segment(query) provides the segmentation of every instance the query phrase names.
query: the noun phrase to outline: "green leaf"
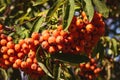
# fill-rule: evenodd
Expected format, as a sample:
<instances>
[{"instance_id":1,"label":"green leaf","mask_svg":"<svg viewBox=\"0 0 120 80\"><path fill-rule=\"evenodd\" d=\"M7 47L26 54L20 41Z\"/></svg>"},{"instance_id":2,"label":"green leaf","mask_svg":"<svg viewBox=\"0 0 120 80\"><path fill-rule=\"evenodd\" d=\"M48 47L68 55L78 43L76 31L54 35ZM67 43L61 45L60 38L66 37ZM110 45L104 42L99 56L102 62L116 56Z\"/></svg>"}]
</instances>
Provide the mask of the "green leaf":
<instances>
[{"instance_id":1,"label":"green leaf","mask_svg":"<svg viewBox=\"0 0 120 80\"><path fill-rule=\"evenodd\" d=\"M61 67L60 68L59 64L54 64L53 67L53 74L55 78L53 79L57 80L61 80L60 79Z\"/></svg>"},{"instance_id":2,"label":"green leaf","mask_svg":"<svg viewBox=\"0 0 120 80\"><path fill-rule=\"evenodd\" d=\"M106 19L109 15L109 10L106 5L104 1L105 0L93 0L93 2L99 13L100 12Z\"/></svg>"},{"instance_id":3,"label":"green leaf","mask_svg":"<svg viewBox=\"0 0 120 80\"><path fill-rule=\"evenodd\" d=\"M113 38L111 41L112 41L112 48L115 54L116 57L118 55L117 48L117 43L116 39Z\"/></svg>"},{"instance_id":4,"label":"green leaf","mask_svg":"<svg viewBox=\"0 0 120 80\"><path fill-rule=\"evenodd\" d=\"M8 80L8 77L6 71L4 69L0 68L0 80Z\"/></svg>"},{"instance_id":5,"label":"green leaf","mask_svg":"<svg viewBox=\"0 0 120 80\"><path fill-rule=\"evenodd\" d=\"M103 58L104 52L104 47L102 43L102 40L100 40L93 50L93 52L92 56L95 57L99 52L99 57L100 59Z\"/></svg>"},{"instance_id":6,"label":"green leaf","mask_svg":"<svg viewBox=\"0 0 120 80\"><path fill-rule=\"evenodd\" d=\"M61 53L57 53L50 55L55 59L56 59L67 62L75 64L78 64L84 62L88 62L89 60L89 58L87 56L83 55L77 55L73 54Z\"/></svg>"},{"instance_id":7,"label":"green leaf","mask_svg":"<svg viewBox=\"0 0 120 80\"><path fill-rule=\"evenodd\" d=\"M89 21L91 21L94 15L94 8L91 0L84 0L85 4L85 10L88 16Z\"/></svg>"},{"instance_id":8,"label":"green leaf","mask_svg":"<svg viewBox=\"0 0 120 80\"><path fill-rule=\"evenodd\" d=\"M46 17L46 21L49 22L51 18L58 9L64 2L64 0L57 0L49 10Z\"/></svg>"},{"instance_id":9,"label":"green leaf","mask_svg":"<svg viewBox=\"0 0 120 80\"><path fill-rule=\"evenodd\" d=\"M33 5L33 6L37 6L45 3L49 0L38 0L36 1L31 1Z\"/></svg>"},{"instance_id":10,"label":"green leaf","mask_svg":"<svg viewBox=\"0 0 120 80\"><path fill-rule=\"evenodd\" d=\"M44 21L44 17L40 17L35 23L31 29L31 32L29 33L35 32L39 32L39 31L41 28Z\"/></svg>"},{"instance_id":11,"label":"green leaf","mask_svg":"<svg viewBox=\"0 0 120 80\"><path fill-rule=\"evenodd\" d=\"M49 77L54 78L54 77L47 68L44 64L40 58L39 50L40 51L41 50L41 46L39 46L36 53L36 58L38 62L38 64Z\"/></svg>"},{"instance_id":12,"label":"green leaf","mask_svg":"<svg viewBox=\"0 0 120 80\"><path fill-rule=\"evenodd\" d=\"M74 15L75 9L75 1L73 0L67 0L66 5L64 5L65 9L66 10L62 13L64 13L63 16L63 26L64 30L67 30L69 26L70 25Z\"/></svg>"}]
</instances>

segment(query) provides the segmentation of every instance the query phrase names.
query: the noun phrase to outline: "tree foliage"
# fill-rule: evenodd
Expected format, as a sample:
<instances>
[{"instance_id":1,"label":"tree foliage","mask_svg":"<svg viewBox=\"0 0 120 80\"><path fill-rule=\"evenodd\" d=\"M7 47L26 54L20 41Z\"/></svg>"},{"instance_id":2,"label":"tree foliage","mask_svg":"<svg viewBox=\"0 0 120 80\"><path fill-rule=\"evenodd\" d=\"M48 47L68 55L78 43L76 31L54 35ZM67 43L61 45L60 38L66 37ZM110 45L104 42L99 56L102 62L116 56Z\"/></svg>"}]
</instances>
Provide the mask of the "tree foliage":
<instances>
[{"instance_id":1,"label":"tree foliage","mask_svg":"<svg viewBox=\"0 0 120 80\"><path fill-rule=\"evenodd\" d=\"M24 80L26 78L25 80L80 80L118 80L120 72L119 73L120 57L120 27L119 0L114 1L110 0L0 0L0 79L9 80L7 79L14 80ZM7 45L7 53L3 50ZM8 45L10 44L14 46L14 47ZM28 59L29 63L26 63ZM30 63L30 58L32 60ZM21 63L19 68L19 63Z\"/></svg>"}]
</instances>

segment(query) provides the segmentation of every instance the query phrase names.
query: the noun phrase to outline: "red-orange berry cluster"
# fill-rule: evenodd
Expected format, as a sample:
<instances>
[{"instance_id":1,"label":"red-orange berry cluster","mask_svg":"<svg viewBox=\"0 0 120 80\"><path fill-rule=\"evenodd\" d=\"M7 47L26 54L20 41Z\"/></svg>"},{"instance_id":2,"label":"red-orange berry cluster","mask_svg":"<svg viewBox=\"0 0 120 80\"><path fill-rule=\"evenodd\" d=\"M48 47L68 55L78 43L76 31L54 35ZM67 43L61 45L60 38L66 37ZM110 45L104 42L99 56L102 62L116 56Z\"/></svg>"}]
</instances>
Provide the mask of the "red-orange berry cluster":
<instances>
[{"instance_id":1,"label":"red-orange berry cluster","mask_svg":"<svg viewBox=\"0 0 120 80\"><path fill-rule=\"evenodd\" d=\"M34 34L33 32L31 38L27 38L25 39L19 40L18 44L15 44L12 39L12 37L8 36L4 35L6 34L0 33L0 61L1 61L0 63L0 67L7 69L7 68L12 67L14 68L23 70L24 72L32 76L42 76L44 73L42 69L38 64L36 58L36 51L39 44L39 33L34 32ZM0 30L2 30L1 26L0 25Z\"/></svg>"},{"instance_id":2,"label":"red-orange berry cluster","mask_svg":"<svg viewBox=\"0 0 120 80\"><path fill-rule=\"evenodd\" d=\"M90 61L90 62L85 63L81 63L80 66L80 74L81 78L83 78L87 80L93 80L98 76L101 71L101 68L99 67L97 67L97 63L95 59L91 58Z\"/></svg>"},{"instance_id":3,"label":"red-orange berry cluster","mask_svg":"<svg viewBox=\"0 0 120 80\"><path fill-rule=\"evenodd\" d=\"M86 53L91 53L92 49L97 43L99 41L100 37L104 35L105 30L104 26L105 26L103 21L102 18L101 14L100 14L96 12L94 14L93 18L91 22L89 22L85 13L86 12L82 12L81 14L82 18L80 18L74 17L70 26L69 29L68 29L70 33L73 37L74 41L75 44L76 42L76 46L75 47L81 51L80 49L84 50L82 51Z\"/></svg>"},{"instance_id":4,"label":"red-orange berry cluster","mask_svg":"<svg viewBox=\"0 0 120 80\"><path fill-rule=\"evenodd\" d=\"M94 15L93 20L90 22L89 22L85 13L83 11L82 13L82 18L73 17L73 19L68 29L68 32L63 30L62 25L60 25L56 28L58 29L52 30L44 30L41 35L39 40L41 44L42 47L50 53L54 53L58 51L62 51L64 53L70 53L75 54L83 52L87 53L91 53L92 49L97 43L98 42L100 37L103 35L104 35L104 23L102 19L102 17L99 13L95 12Z\"/></svg>"},{"instance_id":5,"label":"red-orange berry cluster","mask_svg":"<svg viewBox=\"0 0 120 80\"><path fill-rule=\"evenodd\" d=\"M26 73L27 73L32 76L34 75L38 76L36 75L42 76L44 72L43 71L41 68L41 67L38 66L36 58L36 52L37 48L39 45L39 33L34 32L34 34L33 32L31 38L27 38L25 39L19 40L18 44L15 44L15 48L14 48L17 54L17 58L14 63L13 66L13 68L19 68L25 72Z\"/></svg>"},{"instance_id":6,"label":"red-orange berry cluster","mask_svg":"<svg viewBox=\"0 0 120 80\"><path fill-rule=\"evenodd\" d=\"M8 36L7 36L4 34L3 34L2 30L3 32L2 25L0 25L0 66L4 68L8 68L9 67L13 64L16 57L15 58L15 54L16 56L14 48L14 44L12 40L12 37Z\"/></svg>"}]
</instances>

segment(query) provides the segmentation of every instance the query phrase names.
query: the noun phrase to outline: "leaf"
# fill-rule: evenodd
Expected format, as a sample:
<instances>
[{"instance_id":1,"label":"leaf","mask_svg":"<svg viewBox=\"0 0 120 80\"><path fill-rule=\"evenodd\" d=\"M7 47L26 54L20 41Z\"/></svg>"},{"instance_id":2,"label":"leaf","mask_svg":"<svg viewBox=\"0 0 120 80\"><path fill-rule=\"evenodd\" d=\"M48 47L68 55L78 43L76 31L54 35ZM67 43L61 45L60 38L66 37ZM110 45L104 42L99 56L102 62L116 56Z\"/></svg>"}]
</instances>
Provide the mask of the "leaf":
<instances>
[{"instance_id":1,"label":"leaf","mask_svg":"<svg viewBox=\"0 0 120 80\"><path fill-rule=\"evenodd\" d=\"M0 80L8 80L8 77L6 71L4 69L0 68Z\"/></svg>"},{"instance_id":2,"label":"leaf","mask_svg":"<svg viewBox=\"0 0 120 80\"><path fill-rule=\"evenodd\" d=\"M31 1L33 5L33 6L37 6L45 3L49 0L38 0L36 1Z\"/></svg>"},{"instance_id":3,"label":"leaf","mask_svg":"<svg viewBox=\"0 0 120 80\"><path fill-rule=\"evenodd\" d=\"M93 0L93 2L98 11L99 12L106 18L107 18L109 14L109 10L106 5L104 1L100 0Z\"/></svg>"},{"instance_id":4,"label":"leaf","mask_svg":"<svg viewBox=\"0 0 120 80\"><path fill-rule=\"evenodd\" d=\"M36 53L36 58L38 62L38 64L49 77L54 78L54 77L49 71L42 61L41 62L39 51L41 50L41 46L39 46Z\"/></svg>"},{"instance_id":5,"label":"leaf","mask_svg":"<svg viewBox=\"0 0 120 80\"><path fill-rule=\"evenodd\" d=\"M85 10L88 16L89 21L91 21L94 15L94 8L92 4L92 1L90 0L84 0L85 4Z\"/></svg>"},{"instance_id":6,"label":"leaf","mask_svg":"<svg viewBox=\"0 0 120 80\"><path fill-rule=\"evenodd\" d=\"M60 79L61 67L60 68L59 64L54 64L53 67L54 67L53 70L53 74L55 78L53 79L57 80L61 80Z\"/></svg>"},{"instance_id":7,"label":"leaf","mask_svg":"<svg viewBox=\"0 0 120 80\"><path fill-rule=\"evenodd\" d=\"M57 0L49 10L46 17L46 21L49 22L51 18L58 9L64 2L64 0Z\"/></svg>"},{"instance_id":8,"label":"leaf","mask_svg":"<svg viewBox=\"0 0 120 80\"><path fill-rule=\"evenodd\" d=\"M99 52L99 58L103 58L104 52L104 47L102 43L102 40L100 40L93 50L93 52L92 56L95 57Z\"/></svg>"},{"instance_id":9,"label":"leaf","mask_svg":"<svg viewBox=\"0 0 120 80\"><path fill-rule=\"evenodd\" d=\"M66 0L68 1L65 6L65 11L62 13L64 13L63 16L64 14L63 19L63 26L64 30L67 30L69 26L70 25L74 15L75 9L75 1L73 0Z\"/></svg>"},{"instance_id":10,"label":"leaf","mask_svg":"<svg viewBox=\"0 0 120 80\"><path fill-rule=\"evenodd\" d=\"M117 42L114 38L110 41L112 41L112 48L115 54L116 57L118 55L117 48Z\"/></svg>"},{"instance_id":11,"label":"leaf","mask_svg":"<svg viewBox=\"0 0 120 80\"><path fill-rule=\"evenodd\" d=\"M89 58L87 56L83 55L77 55L73 54L61 53L57 53L50 55L55 59L56 59L67 62L77 64L84 62L90 61L89 60Z\"/></svg>"},{"instance_id":12,"label":"leaf","mask_svg":"<svg viewBox=\"0 0 120 80\"><path fill-rule=\"evenodd\" d=\"M35 23L31 29L31 32L29 33L35 32L39 32L39 31L42 26L44 19L44 17L40 17Z\"/></svg>"}]
</instances>

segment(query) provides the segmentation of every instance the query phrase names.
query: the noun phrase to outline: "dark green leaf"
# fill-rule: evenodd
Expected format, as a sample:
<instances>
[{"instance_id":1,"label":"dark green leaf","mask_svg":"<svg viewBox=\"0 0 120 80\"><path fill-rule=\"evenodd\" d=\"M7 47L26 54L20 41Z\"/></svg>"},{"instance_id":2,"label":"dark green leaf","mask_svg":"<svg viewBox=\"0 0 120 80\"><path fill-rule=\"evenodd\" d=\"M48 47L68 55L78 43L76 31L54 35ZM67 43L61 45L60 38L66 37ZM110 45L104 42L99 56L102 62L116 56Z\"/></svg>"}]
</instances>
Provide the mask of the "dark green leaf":
<instances>
[{"instance_id":1,"label":"dark green leaf","mask_svg":"<svg viewBox=\"0 0 120 80\"><path fill-rule=\"evenodd\" d=\"M99 57L102 58L103 58L104 52L104 47L102 43L102 40L100 40L93 50L93 54L92 55L94 58L99 52Z\"/></svg>"},{"instance_id":2,"label":"dark green leaf","mask_svg":"<svg viewBox=\"0 0 120 80\"><path fill-rule=\"evenodd\" d=\"M6 71L4 69L0 68L0 80L8 80L8 77Z\"/></svg>"},{"instance_id":3,"label":"dark green leaf","mask_svg":"<svg viewBox=\"0 0 120 80\"><path fill-rule=\"evenodd\" d=\"M85 10L88 16L89 21L91 21L93 17L94 13L94 8L92 4L92 1L90 0L84 0L85 4Z\"/></svg>"},{"instance_id":4,"label":"dark green leaf","mask_svg":"<svg viewBox=\"0 0 120 80\"><path fill-rule=\"evenodd\" d=\"M35 23L33 27L31 28L31 32L29 33L35 32L39 32L39 31L42 26L44 19L44 17L40 17Z\"/></svg>"},{"instance_id":5,"label":"dark green leaf","mask_svg":"<svg viewBox=\"0 0 120 80\"><path fill-rule=\"evenodd\" d=\"M53 70L53 74L55 78L53 79L58 80L60 79L61 67L60 68L59 64L54 64L53 67L54 67Z\"/></svg>"},{"instance_id":6,"label":"dark green leaf","mask_svg":"<svg viewBox=\"0 0 120 80\"><path fill-rule=\"evenodd\" d=\"M38 64L49 77L54 78L54 77L47 68L42 61L41 61L39 52L41 48L41 46L39 46L36 53L36 58L38 62Z\"/></svg>"},{"instance_id":7,"label":"dark green leaf","mask_svg":"<svg viewBox=\"0 0 120 80\"><path fill-rule=\"evenodd\" d=\"M106 5L104 1L105 0L93 0L93 2L98 11L106 18L107 18L109 14L109 10Z\"/></svg>"},{"instance_id":8,"label":"dark green leaf","mask_svg":"<svg viewBox=\"0 0 120 80\"><path fill-rule=\"evenodd\" d=\"M43 4L49 0L36 0L38 1L33 2L35 1L32 1L33 6L35 6Z\"/></svg>"},{"instance_id":9,"label":"dark green leaf","mask_svg":"<svg viewBox=\"0 0 120 80\"><path fill-rule=\"evenodd\" d=\"M63 18L63 27L66 31L67 30L73 18L75 10L75 1L73 0L68 0L66 4L65 6L64 4L65 10L64 12L66 12L62 15L64 15Z\"/></svg>"},{"instance_id":10,"label":"dark green leaf","mask_svg":"<svg viewBox=\"0 0 120 80\"><path fill-rule=\"evenodd\" d=\"M116 57L118 55L117 48L117 42L113 37L112 42L112 48L115 54Z\"/></svg>"},{"instance_id":11,"label":"dark green leaf","mask_svg":"<svg viewBox=\"0 0 120 80\"><path fill-rule=\"evenodd\" d=\"M64 0L57 0L49 10L47 14L46 21L49 22L51 18L58 9L64 2Z\"/></svg>"},{"instance_id":12,"label":"dark green leaf","mask_svg":"<svg viewBox=\"0 0 120 80\"><path fill-rule=\"evenodd\" d=\"M55 78L53 76L48 70L44 64L38 61L38 65L42 68L45 73L52 78Z\"/></svg>"},{"instance_id":13,"label":"dark green leaf","mask_svg":"<svg viewBox=\"0 0 120 80\"><path fill-rule=\"evenodd\" d=\"M69 54L65 53L67 54L63 53L58 53L51 55L53 58L58 59L62 61L69 62L70 63L79 64L80 63L89 61L89 58L87 56L83 55L81 55Z\"/></svg>"}]
</instances>

